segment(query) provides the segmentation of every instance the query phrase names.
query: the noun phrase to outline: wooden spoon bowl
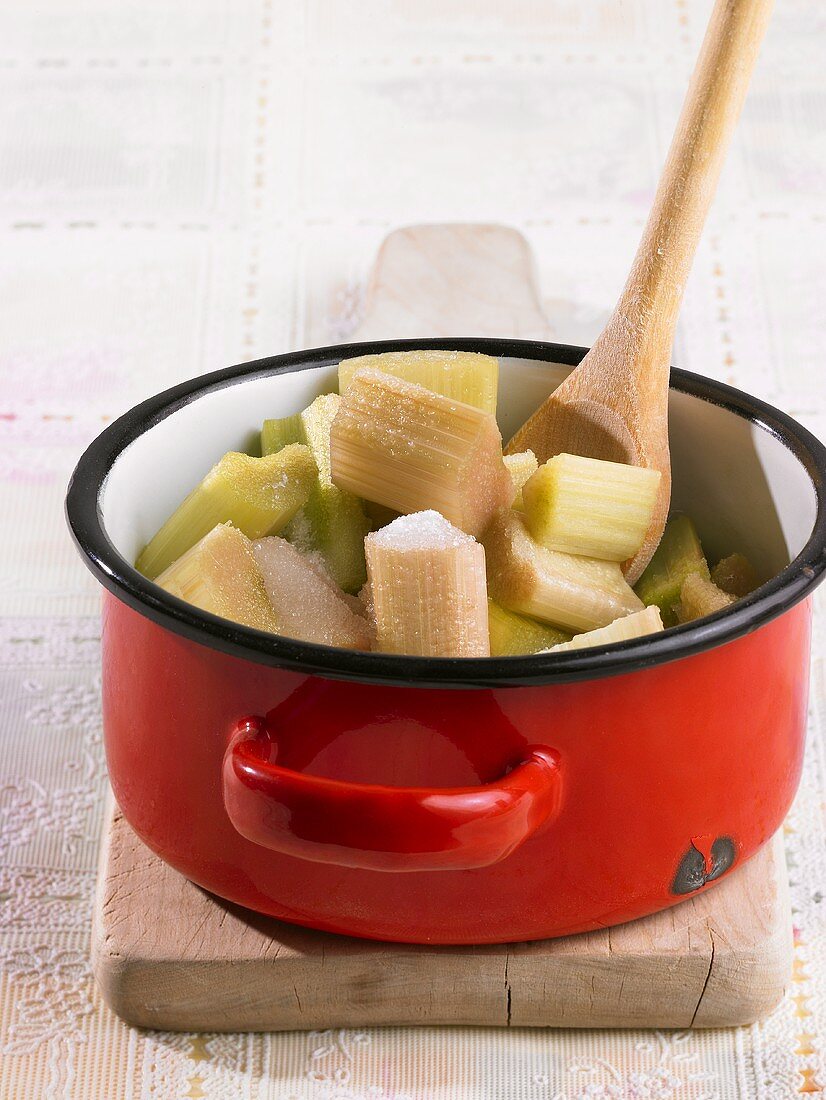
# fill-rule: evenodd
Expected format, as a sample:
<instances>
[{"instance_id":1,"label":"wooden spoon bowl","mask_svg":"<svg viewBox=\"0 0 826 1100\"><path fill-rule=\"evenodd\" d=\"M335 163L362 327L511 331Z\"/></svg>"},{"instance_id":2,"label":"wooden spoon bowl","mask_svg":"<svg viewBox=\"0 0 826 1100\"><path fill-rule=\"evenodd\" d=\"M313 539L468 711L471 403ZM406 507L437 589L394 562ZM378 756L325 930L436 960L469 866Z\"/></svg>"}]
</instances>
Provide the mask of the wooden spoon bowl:
<instances>
[{"instance_id":1,"label":"wooden spoon bowl","mask_svg":"<svg viewBox=\"0 0 826 1100\"><path fill-rule=\"evenodd\" d=\"M667 397L672 347L683 291L733 130L740 112L774 0L717 0L715 5L643 236L624 290L608 323L584 360L513 437L507 448L508 454L531 448L541 463L560 451L659 469L663 476L657 503L643 546L626 567L626 578L633 584L647 565L660 540L668 514L671 484L667 418Z\"/></svg>"}]
</instances>

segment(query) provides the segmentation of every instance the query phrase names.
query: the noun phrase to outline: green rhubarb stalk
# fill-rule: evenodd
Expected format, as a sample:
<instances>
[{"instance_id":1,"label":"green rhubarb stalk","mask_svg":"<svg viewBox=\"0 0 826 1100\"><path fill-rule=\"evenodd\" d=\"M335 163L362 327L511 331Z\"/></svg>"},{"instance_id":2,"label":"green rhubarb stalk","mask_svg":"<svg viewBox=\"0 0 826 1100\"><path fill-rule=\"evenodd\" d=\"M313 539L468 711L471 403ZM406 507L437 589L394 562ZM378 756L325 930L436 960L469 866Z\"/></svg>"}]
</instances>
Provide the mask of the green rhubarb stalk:
<instances>
[{"instance_id":1,"label":"green rhubarb stalk","mask_svg":"<svg viewBox=\"0 0 826 1100\"><path fill-rule=\"evenodd\" d=\"M316 465L308 447L292 444L275 454L258 458L235 452L226 454L187 497L144 548L137 558L136 568L150 579L154 579L219 524L231 523L251 540L280 531L295 515L308 498L316 480Z\"/></svg>"},{"instance_id":2,"label":"green rhubarb stalk","mask_svg":"<svg viewBox=\"0 0 826 1100\"><path fill-rule=\"evenodd\" d=\"M678 622L676 609L684 582L689 575L696 573L705 579L709 580L709 569L694 524L688 516L678 515L669 519L657 550L635 586L635 592L646 606L655 604L659 607L665 626L673 626Z\"/></svg>"},{"instance_id":3,"label":"green rhubarb stalk","mask_svg":"<svg viewBox=\"0 0 826 1100\"><path fill-rule=\"evenodd\" d=\"M491 656L511 656L533 654L569 640L571 635L548 625L503 608L494 601L489 599L488 604L488 619Z\"/></svg>"},{"instance_id":4,"label":"green rhubarb stalk","mask_svg":"<svg viewBox=\"0 0 826 1100\"><path fill-rule=\"evenodd\" d=\"M285 530L284 535L296 548L324 567L338 586L348 593L356 593L367 579L363 540L372 527L358 496L332 483L330 464L330 429L341 399L333 393L319 397L301 413L278 420L265 420L261 433L262 451L297 442L307 446L316 462L318 473L305 504Z\"/></svg>"}]
</instances>

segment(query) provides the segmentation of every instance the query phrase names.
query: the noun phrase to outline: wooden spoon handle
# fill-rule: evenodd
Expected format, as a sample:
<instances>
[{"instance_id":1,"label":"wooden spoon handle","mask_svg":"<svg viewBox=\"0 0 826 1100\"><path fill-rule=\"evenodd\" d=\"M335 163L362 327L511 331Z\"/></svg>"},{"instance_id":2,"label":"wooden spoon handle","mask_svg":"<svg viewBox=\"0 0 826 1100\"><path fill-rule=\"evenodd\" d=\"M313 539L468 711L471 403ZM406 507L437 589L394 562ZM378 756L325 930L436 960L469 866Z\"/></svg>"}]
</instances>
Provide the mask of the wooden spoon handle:
<instances>
[{"instance_id":1,"label":"wooden spoon handle","mask_svg":"<svg viewBox=\"0 0 826 1100\"><path fill-rule=\"evenodd\" d=\"M715 190L727 147L739 115L774 0L717 0L691 81L645 230L626 284L603 338L615 338L637 353L630 355L641 391L662 384L662 372L668 371L677 317L685 285L700 236Z\"/></svg>"}]
</instances>

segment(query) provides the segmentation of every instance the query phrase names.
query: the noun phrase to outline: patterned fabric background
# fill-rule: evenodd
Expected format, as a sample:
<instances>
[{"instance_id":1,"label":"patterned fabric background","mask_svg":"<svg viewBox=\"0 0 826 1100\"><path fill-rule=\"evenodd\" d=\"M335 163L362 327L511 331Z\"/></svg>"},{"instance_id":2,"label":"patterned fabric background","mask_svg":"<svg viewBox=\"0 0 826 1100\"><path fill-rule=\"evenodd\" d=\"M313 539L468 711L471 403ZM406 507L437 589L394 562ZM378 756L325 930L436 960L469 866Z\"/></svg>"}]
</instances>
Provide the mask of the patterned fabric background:
<instances>
[{"instance_id":1,"label":"patterned fabric background","mask_svg":"<svg viewBox=\"0 0 826 1100\"><path fill-rule=\"evenodd\" d=\"M826 617L822 598L816 628L811 734L802 789L785 829L797 934L790 995L771 1020L744 1030L690 1034L404 1029L256 1036L177 1035L129 1031L104 1008L91 980L88 957L89 922L105 784L99 719L97 593L63 530L62 497L74 459L103 425L140 398L189 376L239 360L344 338L358 321L366 275L383 234L399 224L432 220L495 220L521 227L536 250L547 313L560 339L588 344L613 303L636 243L710 6L706 0L235 0L40 0L5 0L0 9L0 513L0 1094L4 1100L265 1099L772 1100L821 1093L826 1085L826 846L824 842ZM826 198L826 85L823 78L826 6L808 0L782 0L689 285L675 360L684 366L733 382L781 406L826 437Z\"/></svg>"}]
</instances>

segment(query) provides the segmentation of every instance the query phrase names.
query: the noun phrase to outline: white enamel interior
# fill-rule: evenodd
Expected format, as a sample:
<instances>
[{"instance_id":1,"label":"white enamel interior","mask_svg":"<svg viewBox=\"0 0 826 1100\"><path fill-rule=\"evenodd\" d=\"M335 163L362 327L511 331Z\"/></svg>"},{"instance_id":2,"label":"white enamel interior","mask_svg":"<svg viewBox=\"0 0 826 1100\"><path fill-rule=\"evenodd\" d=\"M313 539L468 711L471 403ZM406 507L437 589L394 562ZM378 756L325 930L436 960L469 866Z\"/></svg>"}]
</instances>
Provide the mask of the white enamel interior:
<instances>
[{"instance_id":1,"label":"white enamel interior","mask_svg":"<svg viewBox=\"0 0 826 1100\"><path fill-rule=\"evenodd\" d=\"M792 453L767 430L703 400L672 391L670 403L670 426L673 472L672 506L694 517L709 557L714 559L739 549L748 554L763 577L774 574L799 553L811 534L816 515L816 496L809 474ZM104 528L118 552L130 562L184 497L226 451L254 448L262 418L287 416L305 407L318 394L336 389L336 367L329 366L253 378L198 397L144 433L116 461L105 484L100 504ZM499 423L506 441L571 368L521 359L502 359L499 395Z\"/></svg>"}]
</instances>

